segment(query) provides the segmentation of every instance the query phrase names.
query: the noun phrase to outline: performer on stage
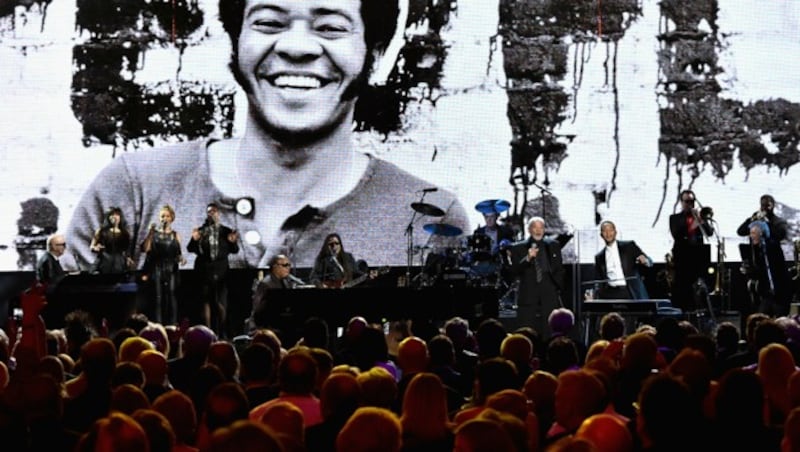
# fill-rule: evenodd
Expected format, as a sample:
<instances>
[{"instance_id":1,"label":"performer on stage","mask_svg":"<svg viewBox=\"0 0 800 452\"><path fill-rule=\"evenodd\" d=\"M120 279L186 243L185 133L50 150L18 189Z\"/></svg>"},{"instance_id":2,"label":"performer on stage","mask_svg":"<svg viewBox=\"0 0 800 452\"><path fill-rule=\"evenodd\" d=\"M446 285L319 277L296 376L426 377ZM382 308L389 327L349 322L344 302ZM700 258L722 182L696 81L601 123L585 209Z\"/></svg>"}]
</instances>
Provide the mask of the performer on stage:
<instances>
[{"instance_id":1,"label":"performer on stage","mask_svg":"<svg viewBox=\"0 0 800 452\"><path fill-rule=\"evenodd\" d=\"M96 231L90 246L91 251L98 254L93 267L93 272L101 274L113 274L124 273L132 269L136 265L130 257L131 236L123 217L122 210L118 207L113 207L105 214L102 226Z\"/></svg>"},{"instance_id":2,"label":"performer on stage","mask_svg":"<svg viewBox=\"0 0 800 452\"><path fill-rule=\"evenodd\" d=\"M279 254L272 257L268 264L269 274L264 277L259 277L255 283L253 288L252 309L250 317L246 321L246 329L251 330L258 327L266 327L266 320L263 319L270 290L279 289L293 289L307 286L306 282L291 274L292 268L292 263L288 256Z\"/></svg>"},{"instance_id":3,"label":"performer on stage","mask_svg":"<svg viewBox=\"0 0 800 452\"><path fill-rule=\"evenodd\" d=\"M780 242L787 238L788 232L788 224L786 220L774 214L775 200L770 194L763 194L760 199L760 209L744 220L737 230L737 234L742 237L746 237L751 236L752 228L752 223L756 221L763 221L769 226L769 233L768 242Z\"/></svg>"},{"instance_id":4,"label":"performer on stage","mask_svg":"<svg viewBox=\"0 0 800 452\"><path fill-rule=\"evenodd\" d=\"M749 223L749 244L740 244L740 252L742 259L742 271L748 279L747 287L753 306L759 312L775 317L788 315L790 310L790 302L792 295L792 287L785 257L779 241L772 238L770 226L765 217Z\"/></svg>"},{"instance_id":5,"label":"performer on stage","mask_svg":"<svg viewBox=\"0 0 800 452\"><path fill-rule=\"evenodd\" d=\"M686 311L700 307L694 294L699 291L707 291L707 269L710 262L710 247L704 244L704 237L713 235L713 227L708 219L701 215L701 211L695 208L696 196L692 190L684 190L680 193L681 211L670 216L669 221L670 232L673 238L672 256L675 270L674 281L671 289L673 306Z\"/></svg>"},{"instance_id":6,"label":"performer on stage","mask_svg":"<svg viewBox=\"0 0 800 452\"><path fill-rule=\"evenodd\" d=\"M175 210L169 205L164 205L159 212L160 226L152 224L142 245L142 250L146 255L143 280L152 282L154 292L153 304L149 310L148 316L156 322L166 325L172 325L177 323L177 303L176 290L178 286L179 266L185 264L187 260L182 256L180 234L171 228L175 218Z\"/></svg>"},{"instance_id":7,"label":"performer on stage","mask_svg":"<svg viewBox=\"0 0 800 452\"><path fill-rule=\"evenodd\" d=\"M498 224L499 213L495 211L482 212L483 214L485 225L477 228L474 232L474 236L482 235L487 236L491 244L490 248L492 256L497 256L500 246L501 241L505 240L512 241L515 239L515 233L512 227L502 224Z\"/></svg>"},{"instance_id":8,"label":"performer on stage","mask_svg":"<svg viewBox=\"0 0 800 452\"><path fill-rule=\"evenodd\" d=\"M90 259L87 245L97 226L98 213L119 205L133 223L132 232L138 242L147 229L139 222L156 214L157 208L167 202L174 204L182 218L194 218L208 201L219 203L223 221L249 238L240 244L244 251L229 257L232 268L263 268L272 254L288 254L298 266L312 267L320 239L330 230L346 231L349 242L367 261L392 266L406 261L407 245L402 238L408 224L409 206L420 192L429 193L427 201L443 208L441 221L464 230L469 224L467 213L454 194L377 157L358 140L354 119L356 105L364 94L361 106L371 104L369 80L394 36L400 14L397 0L369 1L310 0L219 1L219 17L231 43L229 64L235 80L241 85L248 104L239 107L244 119L241 136L228 139L206 138L155 149L120 154L98 174L76 207L67 234L79 258ZM422 227L413 231L413 243L429 240ZM182 237L191 234L188 226L181 226Z\"/></svg>"},{"instance_id":9,"label":"performer on stage","mask_svg":"<svg viewBox=\"0 0 800 452\"><path fill-rule=\"evenodd\" d=\"M595 273L596 279L604 281L595 285L595 299L647 299L649 296L639 271L639 266L652 267L653 262L639 247L635 241L617 241L617 231L614 222L605 220L600 225L601 235L606 245L603 249L595 255Z\"/></svg>"},{"instance_id":10,"label":"performer on stage","mask_svg":"<svg viewBox=\"0 0 800 452\"><path fill-rule=\"evenodd\" d=\"M194 267L199 276L202 285L201 294L203 320L205 325L210 327L220 338L225 338L227 329L226 321L227 301L227 282L226 278L229 267L228 256L239 252L238 233L230 228L220 223L220 215L219 206L215 203L208 203L206 210L206 220L201 227L193 229L191 239L187 246L187 250L198 255L195 259Z\"/></svg>"},{"instance_id":11,"label":"performer on stage","mask_svg":"<svg viewBox=\"0 0 800 452\"><path fill-rule=\"evenodd\" d=\"M46 243L47 250L38 260L36 270L36 278L40 283L51 286L55 286L59 282L67 275L61 265L59 259L64 254L67 245L63 234L52 234L47 238Z\"/></svg>"},{"instance_id":12,"label":"performer on stage","mask_svg":"<svg viewBox=\"0 0 800 452\"><path fill-rule=\"evenodd\" d=\"M531 326L545 337L549 336L547 321L548 316L553 309L563 306L560 295L564 288L565 271L562 264L561 248L556 240L545 238L545 220L540 217L533 217L527 222L528 239L513 245L511 249L514 274L518 276L520 282L517 301L517 326Z\"/></svg>"},{"instance_id":13,"label":"performer on stage","mask_svg":"<svg viewBox=\"0 0 800 452\"><path fill-rule=\"evenodd\" d=\"M359 269L353 254L345 251L342 242L340 235L336 233L331 233L326 236L322 246L315 260L313 268L309 277L311 283L320 288L332 288L345 287L355 278L364 273Z\"/></svg>"}]
</instances>

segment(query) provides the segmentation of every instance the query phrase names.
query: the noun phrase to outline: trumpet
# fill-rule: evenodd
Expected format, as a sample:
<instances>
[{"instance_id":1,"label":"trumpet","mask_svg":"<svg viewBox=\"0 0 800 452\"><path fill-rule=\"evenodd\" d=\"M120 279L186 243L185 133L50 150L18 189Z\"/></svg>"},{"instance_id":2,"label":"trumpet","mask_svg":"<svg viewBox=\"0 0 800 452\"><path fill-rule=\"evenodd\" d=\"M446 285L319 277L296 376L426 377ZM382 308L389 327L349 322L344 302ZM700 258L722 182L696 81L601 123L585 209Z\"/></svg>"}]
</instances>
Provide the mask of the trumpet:
<instances>
[{"instance_id":1,"label":"trumpet","mask_svg":"<svg viewBox=\"0 0 800 452\"><path fill-rule=\"evenodd\" d=\"M763 220L767 217L767 212L763 210L758 210L760 211L757 211L752 215L750 220L752 221Z\"/></svg>"}]
</instances>

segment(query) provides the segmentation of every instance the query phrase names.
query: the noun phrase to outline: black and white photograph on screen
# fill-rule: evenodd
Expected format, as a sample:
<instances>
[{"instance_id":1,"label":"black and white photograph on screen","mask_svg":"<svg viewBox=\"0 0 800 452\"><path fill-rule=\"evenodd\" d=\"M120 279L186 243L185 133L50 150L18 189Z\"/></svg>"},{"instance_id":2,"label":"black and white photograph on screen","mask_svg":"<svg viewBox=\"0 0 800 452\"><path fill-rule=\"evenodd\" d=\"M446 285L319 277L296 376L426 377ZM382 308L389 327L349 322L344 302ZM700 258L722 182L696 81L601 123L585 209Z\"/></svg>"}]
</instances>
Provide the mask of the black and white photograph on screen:
<instances>
[{"instance_id":1,"label":"black and white photograph on screen","mask_svg":"<svg viewBox=\"0 0 800 452\"><path fill-rule=\"evenodd\" d=\"M790 56L800 54L800 5L794 2L626 0L572 4L568 10L556 2L507 0L362 2L358 0L134 1L7 1L0 11L0 153L3 157L0 179L0 271L32 271L49 235L64 232L69 246L61 262L69 272L92 269L96 255L89 246L108 209L119 206L131 232L129 255L140 268L145 260L140 245L164 204L176 209L175 230L184 238L203 220L208 203L220 205L221 221L237 231L242 252L230 257L231 268L264 268L270 256L283 253L298 267L311 267L322 238L336 232L370 266L402 266L454 260L455 267L472 266L481 241L474 233L489 214L522 241L527 219L538 215L563 248L564 263L590 263L603 242L596 232L603 219L613 219L622 239L633 239L659 263L671 257L670 215L680 211L679 193L690 188L696 195L697 208L712 212L711 257L726 242L730 251L747 240L735 231L764 193L775 197L775 212L788 222L787 255L798 234L797 165L800 157L800 60ZM192 269L194 255L188 254L182 269Z\"/></svg>"}]
</instances>

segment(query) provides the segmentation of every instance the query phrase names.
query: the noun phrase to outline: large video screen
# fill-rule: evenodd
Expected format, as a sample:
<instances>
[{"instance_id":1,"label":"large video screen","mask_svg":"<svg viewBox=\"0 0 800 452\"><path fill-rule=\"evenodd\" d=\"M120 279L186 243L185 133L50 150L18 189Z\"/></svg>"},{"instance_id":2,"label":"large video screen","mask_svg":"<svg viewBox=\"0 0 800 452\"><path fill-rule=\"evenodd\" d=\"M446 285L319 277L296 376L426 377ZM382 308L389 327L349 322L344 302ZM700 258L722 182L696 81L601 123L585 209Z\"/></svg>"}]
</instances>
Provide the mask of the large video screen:
<instances>
[{"instance_id":1,"label":"large video screen","mask_svg":"<svg viewBox=\"0 0 800 452\"><path fill-rule=\"evenodd\" d=\"M347 251L375 266L423 265L431 254L466 255L475 242L470 236L484 222L482 205L497 205L500 218L524 238L524 222L532 216L545 217L548 233L568 238L564 251L566 262L592 262L602 243L597 227L602 220L615 221L621 239L634 240L657 262L663 262L672 246L667 217L677 211L680 190L693 189L701 207L710 207L716 234L706 239L714 252L724 243L725 260L738 261L736 229L759 208L759 196L769 192L777 201L776 213L790 221L787 258L798 232L797 196L800 141L800 7L799 2L636 0L569 2L530 0L400 0L397 31L369 72L363 88L336 99L356 103L346 139L312 151L275 171L244 138L261 123L248 114L248 104L265 100L243 89L230 70L232 44L219 18L216 0L67 0L21 1L4 2L0 10L0 145L0 271L32 270L49 234L60 232L68 236L64 267L85 271L93 263L88 241L109 207L120 203L134 238L130 251L141 265L140 244L164 203L177 210L174 226L185 242L204 220L207 202L222 203L224 221L239 231L243 250L233 263L234 267L263 267L269 256L282 251L293 256L297 266L310 266L327 233L339 233ZM290 74L268 80L296 91L328 88L330 80ZM314 164L315 179L297 169L323 154L350 153L344 168L334 156L327 173ZM319 39L334 41L338 17L331 28L313 28L314 39L288 43L308 53ZM248 0L277 15L289 0ZM356 0L308 0L332 10L360 3ZM325 47L314 58L336 59ZM382 23L364 25L368 31L387 27ZM328 115L323 101L315 115Z\"/></svg>"}]
</instances>

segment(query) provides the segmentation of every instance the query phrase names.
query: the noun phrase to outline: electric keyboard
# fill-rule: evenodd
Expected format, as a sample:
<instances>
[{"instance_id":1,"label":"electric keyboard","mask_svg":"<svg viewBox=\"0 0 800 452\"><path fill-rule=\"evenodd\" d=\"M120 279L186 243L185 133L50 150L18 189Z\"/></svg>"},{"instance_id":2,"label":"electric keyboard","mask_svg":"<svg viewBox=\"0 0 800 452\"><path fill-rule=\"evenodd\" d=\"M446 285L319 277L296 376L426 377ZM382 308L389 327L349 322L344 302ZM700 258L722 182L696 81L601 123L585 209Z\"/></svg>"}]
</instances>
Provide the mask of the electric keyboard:
<instances>
[{"instance_id":1,"label":"electric keyboard","mask_svg":"<svg viewBox=\"0 0 800 452\"><path fill-rule=\"evenodd\" d=\"M584 301L582 305L583 312L588 313L599 313L618 312L622 314L628 313L647 314L656 315L660 310L673 309L670 300L666 299L644 299L640 300L618 299L604 299L598 300Z\"/></svg>"}]
</instances>

